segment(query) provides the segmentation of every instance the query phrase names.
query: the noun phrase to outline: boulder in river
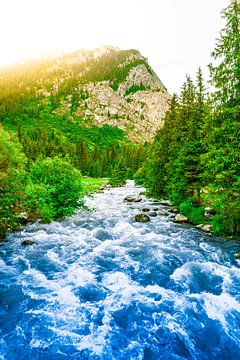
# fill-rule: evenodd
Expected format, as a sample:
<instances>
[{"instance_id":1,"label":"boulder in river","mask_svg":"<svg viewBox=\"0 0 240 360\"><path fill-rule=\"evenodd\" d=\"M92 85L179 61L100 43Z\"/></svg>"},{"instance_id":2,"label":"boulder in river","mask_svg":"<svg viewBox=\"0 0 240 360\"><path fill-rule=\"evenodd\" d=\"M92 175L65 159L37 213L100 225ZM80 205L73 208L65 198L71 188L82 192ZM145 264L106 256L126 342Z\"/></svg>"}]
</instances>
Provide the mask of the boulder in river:
<instances>
[{"instance_id":1,"label":"boulder in river","mask_svg":"<svg viewBox=\"0 0 240 360\"><path fill-rule=\"evenodd\" d=\"M21 245L26 246L37 244L37 242L35 241L29 240L25 240L21 242Z\"/></svg>"},{"instance_id":2,"label":"boulder in river","mask_svg":"<svg viewBox=\"0 0 240 360\"><path fill-rule=\"evenodd\" d=\"M185 216L181 214L177 214L174 219L174 222L180 223L184 223L188 222L188 217Z\"/></svg>"},{"instance_id":3,"label":"boulder in river","mask_svg":"<svg viewBox=\"0 0 240 360\"><path fill-rule=\"evenodd\" d=\"M159 212L159 215L162 216L168 216L169 214L169 212L167 210L163 209L162 208Z\"/></svg>"},{"instance_id":4,"label":"boulder in river","mask_svg":"<svg viewBox=\"0 0 240 360\"><path fill-rule=\"evenodd\" d=\"M210 224L202 225L204 224L198 224L200 225L196 225L196 228L203 230L201 231L210 232L211 231L212 225Z\"/></svg>"},{"instance_id":5,"label":"boulder in river","mask_svg":"<svg viewBox=\"0 0 240 360\"><path fill-rule=\"evenodd\" d=\"M149 212L151 210L148 208L142 208L142 211L145 212Z\"/></svg>"},{"instance_id":6,"label":"boulder in river","mask_svg":"<svg viewBox=\"0 0 240 360\"><path fill-rule=\"evenodd\" d=\"M239 260L240 260L240 252L239 252L235 254L235 258Z\"/></svg>"},{"instance_id":7,"label":"boulder in river","mask_svg":"<svg viewBox=\"0 0 240 360\"><path fill-rule=\"evenodd\" d=\"M149 216L152 217L156 217L157 216L157 212L153 211L151 211L150 213L149 211Z\"/></svg>"},{"instance_id":8,"label":"boulder in river","mask_svg":"<svg viewBox=\"0 0 240 360\"><path fill-rule=\"evenodd\" d=\"M166 206L173 206L172 202L169 200L161 200L160 199L159 204Z\"/></svg>"},{"instance_id":9,"label":"boulder in river","mask_svg":"<svg viewBox=\"0 0 240 360\"><path fill-rule=\"evenodd\" d=\"M142 197L141 197L138 195L128 195L124 200L124 201L129 202L140 202L142 201Z\"/></svg>"},{"instance_id":10,"label":"boulder in river","mask_svg":"<svg viewBox=\"0 0 240 360\"><path fill-rule=\"evenodd\" d=\"M135 220L137 222L148 222L150 221L150 217L148 215L141 213L137 214L136 213Z\"/></svg>"}]
</instances>

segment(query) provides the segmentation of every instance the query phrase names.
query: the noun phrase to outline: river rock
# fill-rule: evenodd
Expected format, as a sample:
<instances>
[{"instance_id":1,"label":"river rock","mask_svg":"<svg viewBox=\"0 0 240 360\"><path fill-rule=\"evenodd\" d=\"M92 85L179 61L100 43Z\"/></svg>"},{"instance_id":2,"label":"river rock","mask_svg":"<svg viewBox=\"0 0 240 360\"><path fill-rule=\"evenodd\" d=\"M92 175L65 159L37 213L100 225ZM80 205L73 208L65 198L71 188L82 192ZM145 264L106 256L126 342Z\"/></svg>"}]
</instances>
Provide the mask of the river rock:
<instances>
[{"instance_id":1,"label":"river rock","mask_svg":"<svg viewBox=\"0 0 240 360\"><path fill-rule=\"evenodd\" d=\"M205 207L204 212L204 216L208 218L212 218L216 213L215 209L214 209L210 207Z\"/></svg>"},{"instance_id":2,"label":"river rock","mask_svg":"<svg viewBox=\"0 0 240 360\"><path fill-rule=\"evenodd\" d=\"M148 208L142 208L142 211L145 212L149 212L151 210Z\"/></svg>"},{"instance_id":3,"label":"river rock","mask_svg":"<svg viewBox=\"0 0 240 360\"><path fill-rule=\"evenodd\" d=\"M162 216L168 216L169 214L169 212L167 210L163 209L162 208L159 212L159 215Z\"/></svg>"},{"instance_id":4,"label":"river rock","mask_svg":"<svg viewBox=\"0 0 240 360\"><path fill-rule=\"evenodd\" d=\"M26 212L22 212L18 214L17 217L22 225L27 225L27 224L29 220L28 215Z\"/></svg>"},{"instance_id":5,"label":"river rock","mask_svg":"<svg viewBox=\"0 0 240 360\"><path fill-rule=\"evenodd\" d=\"M240 260L240 252L239 252L235 254L235 258L239 260Z\"/></svg>"},{"instance_id":6,"label":"river rock","mask_svg":"<svg viewBox=\"0 0 240 360\"><path fill-rule=\"evenodd\" d=\"M148 215L141 213L137 214L136 213L135 220L137 222L148 222L150 221L150 217Z\"/></svg>"},{"instance_id":7,"label":"river rock","mask_svg":"<svg viewBox=\"0 0 240 360\"><path fill-rule=\"evenodd\" d=\"M164 206L173 206L172 202L169 200L160 200L159 203Z\"/></svg>"},{"instance_id":8,"label":"river rock","mask_svg":"<svg viewBox=\"0 0 240 360\"><path fill-rule=\"evenodd\" d=\"M137 195L128 195L124 200L124 201L129 202L140 202L142 201L142 197L141 197Z\"/></svg>"},{"instance_id":9,"label":"river rock","mask_svg":"<svg viewBox=\"0 0 240 360\"><path fill-rule=\"evenodd\" d=\"M189 222L188 221L188 217L185 216L181 214L177 214L174 219L174 222L181 223Z\"/></svg>"},{"instance_id":10,"label":"river rock","mask_svg":"<svg viewBox=\"0 0 240 360\"><path fill-rule=\"evenodd\" d=\"M153 211L151 211L150 213L149 211L149 216L152 217L156 217L157 216L157 212Z\"/></svg>"},{"instance_id":11,"label":"river rock","mask_svg":"<svg viewBox=\"0 0 240 360\"><path fill-rule=\"evenodd\" d=\"M28 246L33 245L38 243L35 241L29 240L25 240L21 242L21 245L26 246Z\"/></svg>"},{"instance_id":12,"label":"river rock","mask_svg":"<svg viewBox=\"0 0 240 360\"><path fill-rule=\"evenodd\" d=\"M196 225L196 228L203 230L201 231L210 232L211 231L212 225L210 224L202 225L204 224L198 224L200 225Z\"/></svg>"}]
</instances>

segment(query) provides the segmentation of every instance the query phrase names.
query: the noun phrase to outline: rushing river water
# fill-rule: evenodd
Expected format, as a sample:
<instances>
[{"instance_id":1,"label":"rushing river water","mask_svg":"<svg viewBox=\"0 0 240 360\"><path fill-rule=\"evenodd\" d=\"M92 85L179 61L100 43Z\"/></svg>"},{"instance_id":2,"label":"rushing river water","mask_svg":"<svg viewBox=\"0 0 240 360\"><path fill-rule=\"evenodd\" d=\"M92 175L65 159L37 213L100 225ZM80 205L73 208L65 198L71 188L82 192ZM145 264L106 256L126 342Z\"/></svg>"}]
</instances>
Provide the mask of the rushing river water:
<instances>
[{"instance_id":1,"label":"rushing river water","mask_svg":"<svg viewBox=\"0 0 240 360\"><path fill-rule=\"evenodd\" d=\"M144 207L156 208L157 204L146 198L141 203L129 204L123 201L126 195L143 191L130 182L125 187L108 189L86 202L95 211L81 212L63 223L55 222L49 225L35 224L9 237L7 242L0 245L0 360L16 360L115 359L133 360L148 359L180 360L184 359L209 360L240 360L240 272L239 263L233 256L239 249L237 242L227 242L222 239L211 237L191 227L174 224L169 217L160 216L151 218L150 223L136 223L133 217ZM26 239L37 242L29 247L20 244Z\"/></svg>"}]
</instances>

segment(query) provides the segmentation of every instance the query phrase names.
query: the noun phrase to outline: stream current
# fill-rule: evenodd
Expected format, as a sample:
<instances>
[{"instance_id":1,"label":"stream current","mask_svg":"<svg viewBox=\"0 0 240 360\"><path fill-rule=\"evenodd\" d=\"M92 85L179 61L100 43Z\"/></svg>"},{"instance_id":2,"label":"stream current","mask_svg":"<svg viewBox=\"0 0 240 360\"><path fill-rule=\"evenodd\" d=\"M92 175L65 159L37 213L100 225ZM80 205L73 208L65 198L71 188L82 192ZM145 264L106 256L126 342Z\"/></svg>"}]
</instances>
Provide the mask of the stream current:
<instances>
[{"instance_id":1,"label":"stream current","mask_svg":"<svg viewBox=\"0 0 240 360\"><path fill-rule=\"evenodd\" d=\"M94 211L82 211L63 222L56 222L46 225L36 223L17 233L9 235L7 241L0 245L0 360L76 360L80 359L109 360L115 359L134 360L149 359L180 360L186 359L197 360L240 360L240 262L233 256L239 249L239 243L209 236L193 227L173 223L171 217L162 216L152 217L149 223L136 223L134 217L143 207L162 208L157 202L143 197L143 202L130 204L123 201L128 194L139 194L143 189L135 186L130 180L125 187L106 189L103 193L87 199L87 205ZM25 239L37 242L30 246L20 245Z\"/></svg>"}]
</instances>

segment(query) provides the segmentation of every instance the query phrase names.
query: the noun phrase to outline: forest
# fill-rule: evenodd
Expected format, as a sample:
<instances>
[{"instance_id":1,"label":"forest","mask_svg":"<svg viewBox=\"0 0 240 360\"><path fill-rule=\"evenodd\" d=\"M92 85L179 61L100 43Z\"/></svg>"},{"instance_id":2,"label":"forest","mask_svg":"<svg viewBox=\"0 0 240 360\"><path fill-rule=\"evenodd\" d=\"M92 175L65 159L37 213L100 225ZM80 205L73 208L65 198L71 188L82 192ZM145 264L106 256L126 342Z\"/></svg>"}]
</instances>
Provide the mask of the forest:
<instances>
[{"instance_id":1,"label":"forest","mask_svg":"<svg viewBox=\"0 0 240 360\"><path fill-rule=\"evenodd\" d=\"M240 116L240 66L239 1L232 0L222 14L226 25L221 32L212 53L212 62L209 66L211 83L210 91L205 83L200 67L194 80L187 76L179 94L174 94L171 98L168 111L165 116L164 125L157 133L152 143L136 144L129 141L124 132L116 127L105 125L101 128L88 123L75 112L79 94L72 92L81 82L109 80L114 91L129 73L129 66L123 67L119 70L118 64L122 63L128 52L112 53L101 59L89 59L90 65L86 71L77 65L69 72L69 68L62 62L57 69L50 72L44 71L51 61L35 62L0 70L0 77L0 222L0 237L4 237L7 231L19 229L26 217L29 222L39 219L45 222L63 218L70 215L83 206L82 176L107 177L112 186L122 185L129 178L146 187L150 196L170 199L193 224L212 224L212 233L231 237L240 235ZM67 98L71 94L72 106L63 113L56 111L63 96ZM64 79L56 91L53 79L57 71ZM208 206L211 210L211 216L206 217L203 210ZM82 91L81 96L82 103L88 95ZM50 96L43 96L43 88Z\"/></svg>"}]
</instances>

